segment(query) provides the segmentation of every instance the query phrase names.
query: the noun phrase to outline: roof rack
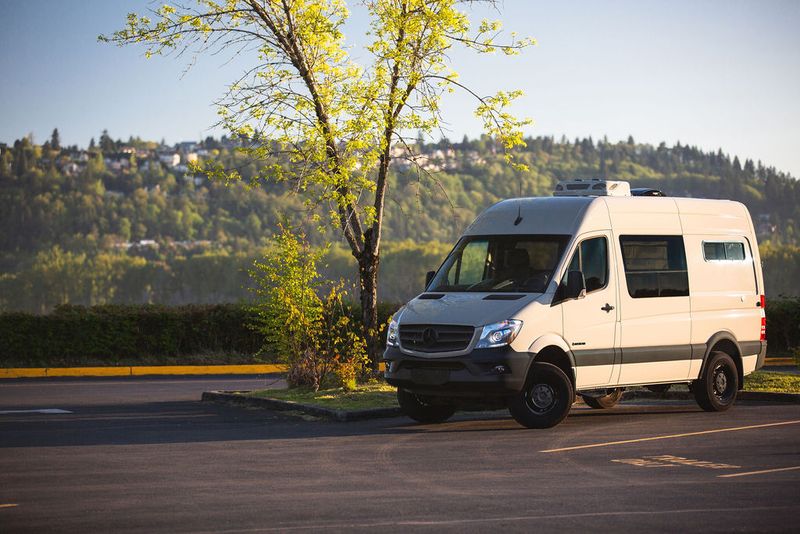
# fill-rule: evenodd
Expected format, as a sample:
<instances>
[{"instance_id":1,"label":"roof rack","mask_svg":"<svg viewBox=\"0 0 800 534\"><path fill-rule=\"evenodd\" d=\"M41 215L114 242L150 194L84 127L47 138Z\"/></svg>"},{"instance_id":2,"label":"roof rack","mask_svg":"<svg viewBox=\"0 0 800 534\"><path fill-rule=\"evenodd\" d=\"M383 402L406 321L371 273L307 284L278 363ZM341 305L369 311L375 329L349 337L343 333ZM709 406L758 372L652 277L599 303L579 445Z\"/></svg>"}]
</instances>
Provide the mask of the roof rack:
<instances>
[{"instance_id":1,"label":"roof rack","mask_svg":"<svg viewBox=\"0 0 800 534\"><path fill-rule=\"evenodd\" d=\"M661 197L666 196L661 190L653 188L633 188L630 193L634 196L657 196Z\"/></svg>"}]
</instances>

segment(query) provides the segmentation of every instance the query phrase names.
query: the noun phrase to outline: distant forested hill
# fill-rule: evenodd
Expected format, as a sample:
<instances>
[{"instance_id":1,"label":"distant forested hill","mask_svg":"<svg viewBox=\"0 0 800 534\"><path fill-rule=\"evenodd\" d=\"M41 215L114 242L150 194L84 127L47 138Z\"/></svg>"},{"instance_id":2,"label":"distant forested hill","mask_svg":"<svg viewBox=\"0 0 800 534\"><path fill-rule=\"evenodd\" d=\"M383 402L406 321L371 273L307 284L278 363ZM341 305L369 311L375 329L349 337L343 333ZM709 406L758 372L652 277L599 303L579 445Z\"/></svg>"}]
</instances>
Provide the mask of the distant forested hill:
<instances>
[{"instance_id":1,"label":"distant forested hill","mask_svg":"<svg viewBox=\"0 0 800 534\"><path fill-rule=\"evenodd\" d=\"M302 227L316 244L338 242L336 232L318 233L311 221L311 211L291 190L291 184L261 183L249 188L240 182L228 186L188 173L191 163L211 160L239 168L245 182L258 174L259 164L240 159L234 142L226 138L167 145L132 138L125 142L112 140L106 132L86 149L61 146L56 132L41 146L24 138L0 150L0 308L44 312L61 303L84 304L150 302L174 303L231 301L247 298L247 268L283 217ZM796 294L800 269L800 183L784 173L755 162L679 144L673 146L618 142L542 137L529 139L517 157L529 165L529 172L519 173L507 166L490 138L415 144L412 153L396 146L385 233L387 242L382 269L381 297L388 300L403 300L420 288L426 270L435 268L458 235L479 211L505 197L547 195L559 179L598 177L631 181L632 186L658 187L668 195L734 199L745 202L754 218L768 274L768 294ZM349 253L335 244L329 256L329 276L350 276Z\"/></svg>"}]
</instances>

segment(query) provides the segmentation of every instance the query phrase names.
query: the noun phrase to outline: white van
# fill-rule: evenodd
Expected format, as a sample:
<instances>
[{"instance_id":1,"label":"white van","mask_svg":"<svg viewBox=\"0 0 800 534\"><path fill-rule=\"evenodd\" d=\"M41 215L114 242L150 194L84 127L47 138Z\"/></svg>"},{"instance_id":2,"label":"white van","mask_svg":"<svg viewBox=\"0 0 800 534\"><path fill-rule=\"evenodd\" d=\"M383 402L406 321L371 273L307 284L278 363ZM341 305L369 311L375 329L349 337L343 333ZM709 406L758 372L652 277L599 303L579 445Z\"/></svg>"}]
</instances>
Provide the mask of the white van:
<instances>
[{"instance_id":1,"label":"white van","mask_svg":"<svg viewBox=\"0 0 800 534\"><path fill-rule=\"evenodd\" d=\"M655 389L687 382L701 408L716 412L732 407L744 376L763 366L766 350L763 279L755 233L747 208L739 202L655 196L632 196L627 182L575 181L558 184L554 197L509 199L488 208L470 225L436 273L429 273L425 291L396 312L389 326L384 357L386 382L398 387L398 400L405 414L420 422L442 422L460 406L507 406L518 423L530 428L553 427L565 418L578 393L593 408L613 407L625 387L646 386ZM658 195L658 191L642 190L647 195Z\"/></svg>"}]
</instances>

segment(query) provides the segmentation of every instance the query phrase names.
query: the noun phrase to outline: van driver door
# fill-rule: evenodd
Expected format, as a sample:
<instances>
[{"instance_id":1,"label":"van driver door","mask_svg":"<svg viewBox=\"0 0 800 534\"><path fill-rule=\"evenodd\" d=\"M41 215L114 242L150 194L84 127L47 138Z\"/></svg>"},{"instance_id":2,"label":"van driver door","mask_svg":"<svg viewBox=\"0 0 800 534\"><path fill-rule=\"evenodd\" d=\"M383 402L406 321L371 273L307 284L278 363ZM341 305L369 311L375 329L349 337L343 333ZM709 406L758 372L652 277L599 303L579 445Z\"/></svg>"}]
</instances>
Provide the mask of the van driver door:
<instances>
[{"instance_id":1,"label":"van driver door","mask_svg":"<svg viewBox=\"0 0 800 534\"><path fill-rule=\"evenodd\" d=\"M584 297L566 300L561 303L563 322L563 336L573 352L576 368L576 389L582 389L615 385L614 377L619 363L617 346L618 316L617 289L614 260L615 256L610 250L613 242L609 232L595 232L582 236L574 250L568 267L563 276L562 286L566 285L568 271L582 271L587 291Z\"/></svg>"}]
</instances>

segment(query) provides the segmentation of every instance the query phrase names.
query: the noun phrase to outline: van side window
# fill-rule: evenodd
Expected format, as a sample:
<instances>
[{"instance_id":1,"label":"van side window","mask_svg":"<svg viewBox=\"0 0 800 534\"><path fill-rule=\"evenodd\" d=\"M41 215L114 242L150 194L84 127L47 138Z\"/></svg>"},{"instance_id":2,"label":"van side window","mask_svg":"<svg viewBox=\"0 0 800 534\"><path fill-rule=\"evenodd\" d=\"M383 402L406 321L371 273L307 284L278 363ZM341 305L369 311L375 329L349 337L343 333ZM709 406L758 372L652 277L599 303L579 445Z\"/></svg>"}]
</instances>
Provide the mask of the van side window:
<instances>
[{"instance_id":1,"label":"van side window","mask_svg":"<svg viewBox=\"0 0 800 534\"><path fill-rule=\"evenodd\" d=\"M601 289L607 285L608 277L608 271L607 242L605 237L599 237L588 239L583 241L576 250L566 272L562 283L566 285L566 278L569 271L576 270L582 271L585 279L587 293Z\"/></svg>"},{"instance_id":2,"label":"van side window","mask_svg":"<svg viewBox=\"0 0 800 534\"><path fill-rule=\"evenodd\" d=\"M703 247L704 259L707 261L744 261L745 257L744 244L740 242L703 242Z\"/></svg>"},{"instance_id":3,"label":"van side window","mask_svg":"<svg viewBox=\"0 0 800 534\"><path fill-rule=\"evenodd\" d=\"M629 295L634 298L689 296L688 276L684 244L682 236L620 236L620 241Z\"/></svg>"}]
</instances>

